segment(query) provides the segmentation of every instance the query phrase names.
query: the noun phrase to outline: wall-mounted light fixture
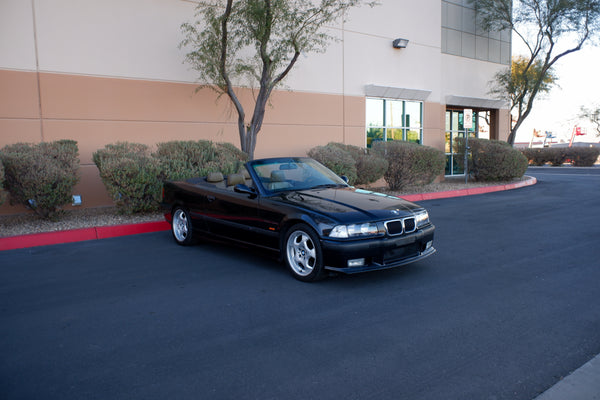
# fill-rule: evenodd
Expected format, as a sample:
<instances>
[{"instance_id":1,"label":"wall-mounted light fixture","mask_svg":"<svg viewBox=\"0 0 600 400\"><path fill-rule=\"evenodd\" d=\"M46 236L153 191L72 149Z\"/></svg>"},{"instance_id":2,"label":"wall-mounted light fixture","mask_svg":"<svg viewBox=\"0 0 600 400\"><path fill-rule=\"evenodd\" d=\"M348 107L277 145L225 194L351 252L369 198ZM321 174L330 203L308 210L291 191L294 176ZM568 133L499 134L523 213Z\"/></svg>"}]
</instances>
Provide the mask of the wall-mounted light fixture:
<instances>
[{"instance_id":1,"label":"wall-mounted light fixture","mask_svg":"<svg viewBox=\"0 0 600 400\"><path fill-rule=\"evenodd\" d=\"M398 38L393 41L393 47L398 49L402 48L406 48L408 44L409 40L408 39Z\"/></svg>"}]
</instances>

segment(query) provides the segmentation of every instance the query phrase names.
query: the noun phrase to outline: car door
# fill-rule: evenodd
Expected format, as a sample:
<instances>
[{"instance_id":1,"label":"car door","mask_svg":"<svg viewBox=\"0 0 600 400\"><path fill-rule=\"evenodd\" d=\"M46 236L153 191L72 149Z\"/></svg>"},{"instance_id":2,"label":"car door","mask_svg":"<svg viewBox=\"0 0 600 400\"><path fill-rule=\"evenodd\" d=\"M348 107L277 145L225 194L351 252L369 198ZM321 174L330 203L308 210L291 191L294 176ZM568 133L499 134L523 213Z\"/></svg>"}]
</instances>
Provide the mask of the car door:
<instances>
[{"instance_id":1,"label":"car door","mask_svg":"<svg viewBox=\"0 0 600 400\"><path fill-rule=\"evenodd\" d=\"M205 218L211 233L218 236L246 242L252 242L252 228L255 224L255 220L257 216L258 200L255 198L251 198L246 194L238 193L229 189L215 189L212 193L208 194L205 211Z\"/></svg>"}]
</instances>

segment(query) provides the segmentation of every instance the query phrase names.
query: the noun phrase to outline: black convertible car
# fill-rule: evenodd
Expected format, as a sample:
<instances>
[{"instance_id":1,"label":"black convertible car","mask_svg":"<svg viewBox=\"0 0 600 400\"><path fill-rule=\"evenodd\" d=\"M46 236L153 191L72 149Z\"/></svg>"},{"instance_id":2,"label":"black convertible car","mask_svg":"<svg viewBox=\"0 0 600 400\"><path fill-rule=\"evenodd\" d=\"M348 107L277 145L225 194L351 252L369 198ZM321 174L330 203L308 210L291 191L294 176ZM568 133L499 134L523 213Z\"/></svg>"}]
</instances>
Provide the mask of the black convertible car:
<instances>
[{"instance_id":1,"label":"black convertible car","mask_svg":"<svg viewBox=\"0 0 600 400\"><path fill-rule=\"evenodd\" d=\"M351 187L341 178L312 158L265 158L249 161L240 173L224 176L220 173L212 173L205 177L179 181L168 181L164 183L162 204L167 221L171 224L173 237L178 244L185 245L192 244L199 235L256 246L278 252L295 278L304 281L312 281L321 278L326 270L354 273L395 267L423 259L435 252L433 245L434 228L425 209L415 204L396 197Z\"/></svg>"}]
</instances>

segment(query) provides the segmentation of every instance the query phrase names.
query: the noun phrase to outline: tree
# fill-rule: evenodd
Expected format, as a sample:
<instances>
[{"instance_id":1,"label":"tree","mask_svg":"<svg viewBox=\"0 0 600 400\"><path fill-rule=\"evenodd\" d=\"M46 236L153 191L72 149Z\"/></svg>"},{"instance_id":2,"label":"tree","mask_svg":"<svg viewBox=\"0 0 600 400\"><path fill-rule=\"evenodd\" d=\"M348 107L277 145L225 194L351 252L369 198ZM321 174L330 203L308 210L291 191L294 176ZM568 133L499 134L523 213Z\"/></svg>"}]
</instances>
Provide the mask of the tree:
<instances>
[{"instance_id":1,"label":"tree","mask_svg":"<svg viewBox=\"0 0 600 400\"><path fill-rule=\"evenodd\" d=\"M581 110L579 117L587 119L593 124L596 131L596 136L600 137L600 106L592 106L592 108L588 108L582 105Z\"/></svg>"},{"instance_id":2,"label":"tree","mask_svg":"<svg viewBox=\"0 0 600 400\"><path fill-rule=\"evenodd\" d=\"M518 112L516 121L507 140L510 144L514 144L516 133L523 122L531 112L536 96L547 87L552 68L558 60L580 49L595 37L600 27L600 0L474 0L482 28L495 32L510 28L525 45L528 53L523 57L524 65L519 76L522 81L517 86L514 98Z\"/></svg>"},{"instance_id":3,"label":"tree","mask_svg":"<svg viewBox=\"0 0 600 400\"><path fill-rule=\"evenodd\" d=\"M364 0L209 0L200 2L196 9L196 22L182 24L182 30L185 36L180 46L191 50L185 58L199 74L200 86L213 88L220 95L227 95L236 110L241 149L253 158L258 133L261 129L267 104L274 88L280 84L296 64L300 55L304 53L324 51L329 43L336 39L324 29L329 24L336 22L351 8L363 4ZM257 90L252 116L247 117L237 91L245 84ZM366 2L372 6L375 2Z\"/></svg>"},{"instance_id":4,"label":"tree","mask_svg":"<svg viewBox=\"0 0 600 400\"><path fill-rule=\"evenodd\" d=\"M552 69L547 70L545 74L543 72L543 66L541 60L537 60L530 64L530 60L523 56L516 56L512 58L511 67L496 73L493 85L489 93L494 96L508 101L510 105L510 111L511 115L517 114L517 120L523 115L529 103L537 81L541 82L537 91L538 95L549 92L556 83L557 78Z\"/></svg>"}]
</instances>

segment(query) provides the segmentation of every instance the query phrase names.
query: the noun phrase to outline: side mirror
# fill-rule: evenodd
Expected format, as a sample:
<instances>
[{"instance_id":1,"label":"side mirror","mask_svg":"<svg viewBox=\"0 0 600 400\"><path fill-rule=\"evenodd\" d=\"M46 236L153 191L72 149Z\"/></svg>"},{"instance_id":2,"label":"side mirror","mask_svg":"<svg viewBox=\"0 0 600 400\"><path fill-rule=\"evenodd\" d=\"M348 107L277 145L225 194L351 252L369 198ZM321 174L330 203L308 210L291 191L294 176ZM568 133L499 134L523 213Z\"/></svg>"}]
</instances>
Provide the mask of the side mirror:
<instances>
[{"instance_id":1,"label":"side mirror","mask_svg":"<svg viewBox=\"0 0 600 400\"><path fill-rule=\"evenodd\" d=\"M235 192L249 195L250 198L253 198L257 196L256 192L254 188L251 188L244 184L238 184L234 186L234 190Z\"/></svg>"},{"instance_id":2,"label":"side mirror","mask_svg":"<svg viewBox=\"0 0 600 400\"><path fill-rule=\"evenodd\" d=\"M349 181L348 177L345 175L341 175L340 177L344 182L348 183Z\"/></svg>"}]
</instances>

